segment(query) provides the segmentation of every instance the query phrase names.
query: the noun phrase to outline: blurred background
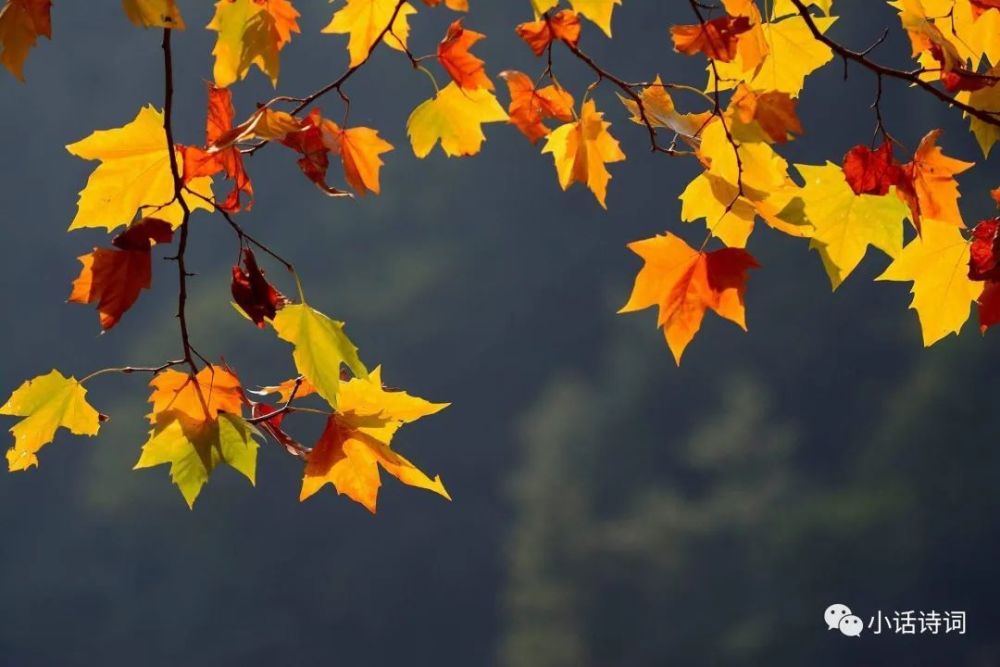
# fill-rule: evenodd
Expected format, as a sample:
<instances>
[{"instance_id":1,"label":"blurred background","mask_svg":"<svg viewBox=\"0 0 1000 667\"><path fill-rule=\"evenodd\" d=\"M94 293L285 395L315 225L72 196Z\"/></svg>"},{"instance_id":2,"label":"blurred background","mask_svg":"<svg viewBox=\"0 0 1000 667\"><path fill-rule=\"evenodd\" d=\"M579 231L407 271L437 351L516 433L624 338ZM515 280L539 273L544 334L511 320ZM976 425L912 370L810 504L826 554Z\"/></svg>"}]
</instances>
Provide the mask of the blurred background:
<instances>
[{"instance_id":1,"label":"blurred background","mask_svg":"<svg viewBox=\"0 0 1000 667\"><path fill-rule=\"evenodd\" d=\"M406 116L433 90L399 53L382 49L349 86L353 123L376 127L396 146L382 174L383 195L355 201L329 200L300 175L290 151L267 148L248 164L259 196L242 224L296 262L313 305L347 324L367 363L384 363L386 382L453 407L402 431L393 445L429 473L443 475L454 503L384 478L377 516L329 490L299 505L300 467L272 443L261 447L256 490L230 469L217 470L191 513L162 468L131 472L145 437L146 377L108 376L89 383L91 402L113 417L96 440L61 436L43 452L41 469L0 479L0 665L330 664L567 667L690 665L1000 665L1000 584L996 572L1000 422L991 370L1000 359L995 331L981 340L975 326L924 351L906 283L871 283L889 261L875 250L835 295L808 244L759 227L749 246L765 268L752 273L747 300L749 335L711 314L677 369L650 312L617 317L640 263L624 244L668 229L698 243L704 227L680 224L678 195L698 170L694 161L649 155L647 139L605 85L594 94L629 157L613 171L606 213L581 186L560 193L551 162L511 127L491 125L483 153L474 159L414 158L405 135ZM79 266L76 257L108 241L100 231L64 232L92 165L69 155L63 147L95 130L124 125L146 103L162 106L160 33L132 28L117 2L55 2L53 42L42 42L27 61L27 86L1 76L0 271L6 325L0 329L2 391L55 367L78 377L109 364L156 364L177 355L174 266L156 259L154 285L116 328L101 337L93 308L63 305ZM229 270L237 244L222 220L200 212L192 223L190 320L198 349L235 366L246 385L272 384L293 375L288 345L244 322L228 305ZM609 69L629 80L665 79L703 85L703 60L673 55L666 27L692 21L687 3L626 1L615 13L613 43L587 23L582 46ZM809 78L799 110L808 134L782 151L791 162L838 161L848 148L871 138L874 78L836 62ZM210 2L181 1L188 31L175 37L178 141L202 142L206 78L211 75ZM346 37L319 34L336 6L300 0L302 33L283 51L280 93L303 95L335 77L346 64ZM867 621L879 610L965 610L966 635L846 638L825 628L823 610L839 601ZM961 117L925 96L892 84L883 103L891 132L913 149L926 131L940 126L947 154L983 161ZM493 75L508 67L538 74L542 66L512 32L530 14L529 3L475 1L466 25L490 36L478 49ZM882 2L840 1L835 38L863 49L888 25L894 37L876 52L884 63L909 67L909 48L894 11ZM999 185L995 168L983 165L960 178L967 222L994 214L986 189ZM431 53L453 14L421 7L410 42L416 54ZM257 70L234 89L240 117L275 93ZM593 77L557 49L555 70L578 97ZM275 264L269 273L290 294L294 288ZM321 103L338 119L341 103L332 95ZM677 97L678 104L697 111L698 97Z\"/></svg>"}]
</instances>

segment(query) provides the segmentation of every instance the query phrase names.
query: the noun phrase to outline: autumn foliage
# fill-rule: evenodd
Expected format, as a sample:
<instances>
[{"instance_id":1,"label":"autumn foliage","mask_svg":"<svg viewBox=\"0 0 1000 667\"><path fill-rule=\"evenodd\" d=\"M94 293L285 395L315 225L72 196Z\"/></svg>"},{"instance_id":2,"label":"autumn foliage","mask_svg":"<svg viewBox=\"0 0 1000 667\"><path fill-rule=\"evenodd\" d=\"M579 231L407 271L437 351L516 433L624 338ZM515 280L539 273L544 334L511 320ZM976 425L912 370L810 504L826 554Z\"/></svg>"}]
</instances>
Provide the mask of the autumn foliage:
<instances>
[{"instance_id":1,"label":"autumn foliage","mask_svg":"<svg viewBox=\"0 0 1000 667\"><path fill-rule=\"evenodd\" d=\"M163 466L191 507L216 467L224 463L255 483L258 446L270 441L302 465L301 501L330 486L374 513L382 474L450 499L446 488L395 449L401 427L448 407L385 386L381 367L366 364L342 323L309 304L293 264L240 225L267 183L255 183L247 156L262 150L284 151L309 183L333 199L378 195L383 187L381 168L404 141L418 159L438 150L452 159L477 155L487 139L486 127L520 134L551 162L560 188L587 188L602 208L612 207L614 167L636 149L693 161L699 173L677 189L679 222L704 224L703 241L693 246L676 233L684 226L628 245L642 263L621 313L652 309L678 365L709 311L747 330L746 298L753 273L764 270L746 248L753 237L784 233L815 250L834 290L848 279L873 248L888 257L878 280L908 282L925 346L960 332L975 307L982 333L1000 321L1000 218L985 220L969 228L960 208L960 178L975 165L956 156L939 129L929 128L917 146L908 148L894 136L880 106L885 88L951 107L965 116L986 160L1000 137L1000 4L991 0L899 0L892 2L912 49L913 67L898 70L882 62L882 41L867 48L842 43L830 36L843 0L722 0L714 5L689 0L690 21L664 28L663 39L681 57L698 58L706 64L704 81L667 81L655 72L610 72L587 53L588 44L613 38L613 18L636 0L524 0L524 22L510 27L511 48L529 49L538 59L537 71L526 73L487 64L476 50L487 36L476 30L476 0L339 0L325 25L303 25L294 0L217 0L207 29L215 34L203 136L176 137L173 125L172 43L187 30L181 0L122 0L123 14L136 28L156 30L162 38L165 94L161 107L138 100L138 109L66 147L70 154L93 164L68 229L99 228L111 235L108 245L83 254L67 300L96 307L101 332L116 327L159 274L152 257L160 254L176 263L180 355L153 366L97 369L79 380L55 370L21 383L0 410L17 419L7 459L11 472L38 466L40 452L62 428L76 435L96 436L105 417L89 404L88 385L102 375L143 373L150 376L149 438L137 451L136 469ZM221 362L203 357L187 328L188 230L201 219L232 228L239 251L231 276L232 303L250 325L273 332L298 370L293 378L248 378ZM814 130L797 109L811 75L836 59L874 79L873 137L808 163L790 164L782 154L785 146ZM401 64L428 74L428 97L410 101L406 128L375 128L352 124L347 90L354 74L383 46L398 52ZM342 71L303 97L282 93L249 109L235 109L231 89L249 76L263 76L279 88L282 54L304 30L327 33L345 50ZM30 51L53 37L51 16L65 0L6 0L0 10L0 63L23 82ZM570 90L561 85L552 56L557 51L591 71L597 80L588 89ZM413 34L410 19L424 11L455 12L444 35ZM304 445L295 435L302 420L323 419L320 439ZM273 279L291 278L283 294Z\"/></svg>"}]
</instances>

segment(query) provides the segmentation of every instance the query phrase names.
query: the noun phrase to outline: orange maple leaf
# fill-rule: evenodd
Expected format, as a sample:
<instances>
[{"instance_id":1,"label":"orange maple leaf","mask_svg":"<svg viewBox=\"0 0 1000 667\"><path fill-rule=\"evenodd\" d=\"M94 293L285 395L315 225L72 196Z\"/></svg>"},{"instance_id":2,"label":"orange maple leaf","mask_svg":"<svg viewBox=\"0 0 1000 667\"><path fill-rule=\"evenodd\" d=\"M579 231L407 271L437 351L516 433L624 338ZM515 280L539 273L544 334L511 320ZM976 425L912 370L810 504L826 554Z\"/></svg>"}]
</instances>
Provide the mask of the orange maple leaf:
<instances>
[{"instance_id":1,"label":"orange maple leaf","mask_svg":"<svg viewBox=\"0 0 1000 667\"><path fill-rule=\"evenodd\" d=\"M577 47L581 33L581 24L578 14L570 10L562 10L554 15L541 18L536 21L519 24L516 28L517 33L529 46L536 56L541 56L550 46L555 39L561 40L572 47Z\"/></svg>"},{"instance_id":2,"label":"orange maple leaf","mask_svg":"<svg viewBox=\"0 0 1000 667\"><path fill-rule=\"evenodd\" d=\"M804 132L796 110L797 100L785 92L769 91L762 93L755 92L742 82L735 91L730 103L730 108L741 122L747 124L756 122L767 136L776 143L786 143L794 133L800 135Z\"/></svg>"},{"instance_id":3,"label":"orange maple leaf","mask_svg":"<svg viewBox=\"0 0 1000 667\"><path fill-rule=\"evenodd\" d=\"M169 243L172 239L172 229L169 223L155 218L146 218L136 223L114 238L112 242L117 249L95 248L93 252L79 257L82 267L80 274L73 282L68 302L83 304L97 303L100 324L103 331L109 330L117 324L125 312L136 302L141 290L151 287L151 247L153 243Z\"/></svg>"},{"instance_id":4,"label":"orange maple leaf","mask_svg":"<svg viewBox=\"0 0 1000 667\"><path fill-rule=\"evenodd\" d=\"M930 132L922 139L915 153L913 161L902 166L903 177L897 184L897 194L911 209L914 224L919 233L921 218L928 218L961 227L965 227L958 205L960 194L955 176L971 168L974 164L945 156L936 143L942 131L938 129Z\"/></svg>"},{"instance_id":5,"label":"orange maple leaf","mask_svg":"<svg viewBox=\"0 0 1000 667\"><path fill-rule=\"evenodd\" d=\"M509 109L510 120L533 144L552 131L542 122L546 119L554 119L566 122L572 121L574 102L572 95L556 85L550 85L537 90L534 83L525 73L508 70L499 74L507 82L511 98Z\"/></svg>"},{"instance_id":6,"label":"orange maple leaf","mask_svg":"<svg viewBox=\"0 0 1000 667\"><path fill-rule=\"evenodd\" d=\"M725 16L692 25L678 25L671 27L671 34L676 51L690 56L700 52L712 59L722 62L730 62L735 58L740 35L750 30L752 26L749 18L745 16Z\"/></svg>"},{"instance_id":7,"label":"orange maple leaf","mask_svg":"<svg viewBox=\"0 0 1000 667\"><path fill-rule=\"evenodd\" d=\"M332 152L340 156L347 182L357 193L363 196L369 192L380 194L380 170L384 163L379 156L383 153L393 150L393 146L378 136L377 130L365 127L359 127L342 129L331 121L325 121L323 125L325 142Z\"/></svg>"},{"instance_id":8,"label":"orange maple leaf","mask_svg":"<svg viewBox=\"0 0 1000 667\"><path fill-rule=\"evenodd\" d=\"M197 177L212 176L222 171L235 185L223 203L218 204L219 208L231 212L238 212L241 208L241 193L245 193L249 199L245 209L251 209L253 202L253 187L245 168L240 151L233 143L233 133L241 130L232 126L235 114L230 90L208 83L208 104L206 126L206 149L190 146L182 146L183 157L184 179L186 183Z\"/></svg>"},{"instance_id":9,"label":"orange maple leaf","mask_svg":"<svg viewBox=\"0 0 1000 667\"><path fill-rule=\"evenodd\" d=\"M155 423L158 415L165 412L178 413L195 422L204 422L217 419L220 412L236 415L241 415L245 399L239 380L236 375L224 367L212 365L204 367L195 375L169 369L154 377L149 386L154 390L149 399L152 404L151 422Z\"/></svg>"},{"instance_id":10,"label":"orange maple leaf","mask_svg":"<svg viewBox=\"0 0 1000 667\"><path fill-rule=\"evenodd\" d=\"M387 391L382 385L380 368L375 368L367 379L354 378L342 386L338 402L338 413L329 417L323 433L307 458L299 500L306 500L327 484L332 484L340 494L346 495L374 513L381 484L379 467L406 484L434 492L451 500L439 476L431 479L412 463L391 449L390 444L395 434L403 425L436 413L445 408L448 404L436 404L400 391Z\"/></svg>"},{"instance_id":11,"label":"orange maple leaf","mask_svg":"<svg viewBox=\"0 0 1000 667\"><path fill-rule=\"evenodd\" d=\"M445 37L438 45L438 59L450 76L464 90L476 90L483 88L490 90L494 90L494 85L485 72L485 62L473 54L468 50L479 41L485 38L484 34L463 28L462 19L457 19L449 27Z\"/></svg>"},{"instance_id":12,"label":"orange maple leaf","mask_svg":"<svg viewBox=\"0 0 1000 667\"><path fill-rule=\"evenodd\" d=\"M700 328L706 309L710 309L746 330L744 297L749 269L760 266L745 249L725 248L710 252L696 251L675 235L668 233L628 244L628 248L641 257L645 263L636 278L632 294L620 313L633 312L655 306L659 307L658 326L663 328L666 340L678 366L685 349Z\"/></svg>"},{"instance_id":13,"label":"orange maple leaf","mask_svg":"<svg viewBox=\"0 0 1000 667\"><path fill-rule=\"evenodd\" d=\"M24 82L23 66L29 52L40 35L51 39L51 20L50 16L51 0L9 0L0 11L0 62L20 81Z\"/></svg>"}]
</instances>

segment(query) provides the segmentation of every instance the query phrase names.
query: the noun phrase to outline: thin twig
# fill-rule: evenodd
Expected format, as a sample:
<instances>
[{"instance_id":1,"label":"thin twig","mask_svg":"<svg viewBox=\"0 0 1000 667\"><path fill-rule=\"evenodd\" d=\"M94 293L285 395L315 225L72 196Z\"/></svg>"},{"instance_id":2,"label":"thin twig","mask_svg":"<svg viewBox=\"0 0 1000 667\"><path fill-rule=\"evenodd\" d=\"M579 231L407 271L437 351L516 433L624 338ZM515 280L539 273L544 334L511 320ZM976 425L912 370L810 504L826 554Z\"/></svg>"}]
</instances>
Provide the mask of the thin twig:
<instances>
[{"instance_id":1,"label":"thin twig","mask_svg":"<svg viewBox=\"0 0 1000 667\"><path fill-rule=\"evenodd\" d=\"M925 91L950 106L955 107L989 125L1000 126L1000 111L990 111L981 109L959 101L919 76L926 70L918 70L911 72L901 70L882 65L871 60L866 56L870 49L860 52L849 49L829 38L818 28L812 15L803 0L791 0L816 40L824 44L846 61L852 61L879 75L904 81Z\"/></svg>"}]
</instances>

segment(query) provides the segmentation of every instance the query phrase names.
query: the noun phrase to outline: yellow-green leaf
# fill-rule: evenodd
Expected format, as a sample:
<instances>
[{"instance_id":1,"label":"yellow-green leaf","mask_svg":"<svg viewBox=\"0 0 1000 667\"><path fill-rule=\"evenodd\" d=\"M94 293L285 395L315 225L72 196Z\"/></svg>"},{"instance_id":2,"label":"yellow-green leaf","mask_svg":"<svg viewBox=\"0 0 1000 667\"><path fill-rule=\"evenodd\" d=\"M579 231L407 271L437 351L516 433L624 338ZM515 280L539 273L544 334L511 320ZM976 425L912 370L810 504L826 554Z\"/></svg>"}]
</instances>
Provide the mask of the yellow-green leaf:
<instances>
[{"instance_id":1,"label":"yellow-green leaf","mask_svg":"<svg viewBox=\"0 0 1000 667\"><path fill-rule=\"evenodd\" d=\"M795 165L805 182L800 194L805 206L805 214L813 228L810 246L819 252L832 285L835 290L860 263L871 244L894 259L901 252L903 239L903 221L908 215L908 208L891 192L885 196L867 195L856 195L848 184L840 167L829 162L823 166Z\"/></svg>"},{"instance_id":2,"label":"yellow-green leaf","mask_svg":"<svg viewBox=\"0 0 1000 667\"><path fill-rule=\"evenodd\" d=\"M414 110L407 121L407 129L415 155L420 158L425 158L439 141L444 152L449 156L463 156L477 154L486 138L482 130L483 123L508 121L508 116L493 94L485 89L464 91L452 82L438 92L434 98L425 101Z\"/></svg>"},{"instance_id":3,"label":"yellow-green leaf","mask_svg":"<svg viewBox=\"0 0 1000 667\"><path fill-rule=\"evenodd\" d=\"M162 113L151 106L144 106L133 121L120 128L97 131L66 148L70 153L83 159L101 161L89 177L86 187L80 193L77 213L69 227L70 231L81 228L104 228L110 231L132 222L138 213L143 217L152 216L166 221L175 227L181 223L183 214L180 204L174 200L174 183ZM187 184L191 190L212 200L211 178L199 177ZM211 205L199 197L185 193L184 197L190 209L212 210ZM177 150L178 166L182 168L182 154Z\"/></svg>"},{"instance_id":4,"label":"yellow-green leaf","mask_svg":"<svg viewBox=\"0 0 1000 667\"><path fill-rule=\"evenodd\" d=\"M297 369L316 389L319 394L333 407L337 408L337 397L340 385L341 366L346 365L356 376L367 377L367 372L358 355L357 349L343 331L344 323L333 320L304 303L284 306L277 314L272 322L278 337L294 345L293 358Z\"/></svg>"},{"instance_id":5,"label":"yellow-green leaf","mask_svg":"<svg viewBox=\"0 0 1000 667\"><path fill-rule=\"evenodd\" d=\"M217 420L194 420L177 411L166 411L158 414L149 438L143 446L141 455L133 469L140 469L169 464L171 478L191 509L213 470L222 462L227 463L254 484L258 445L254 438L259 435L255 428L238 415L219 413Z\"/></svg>"},{"instance_id":6,"label":"yellow-green leaf","mask_svg":"<svg viewBox=\"0 0 1000 667\"><path fill-rule=\"evenodd\" d=\"M56 369L47 374L27 381L20 386L0 409L0 414L24 418L9 430L14 435L15 445L6 454L9 471L20 471L38 465L37 452L52 441L58 428L65 428L75 435L95 436L103 418L86 400L87 390L73 377L66 378Z\"/></svg>"}]
</instances>

